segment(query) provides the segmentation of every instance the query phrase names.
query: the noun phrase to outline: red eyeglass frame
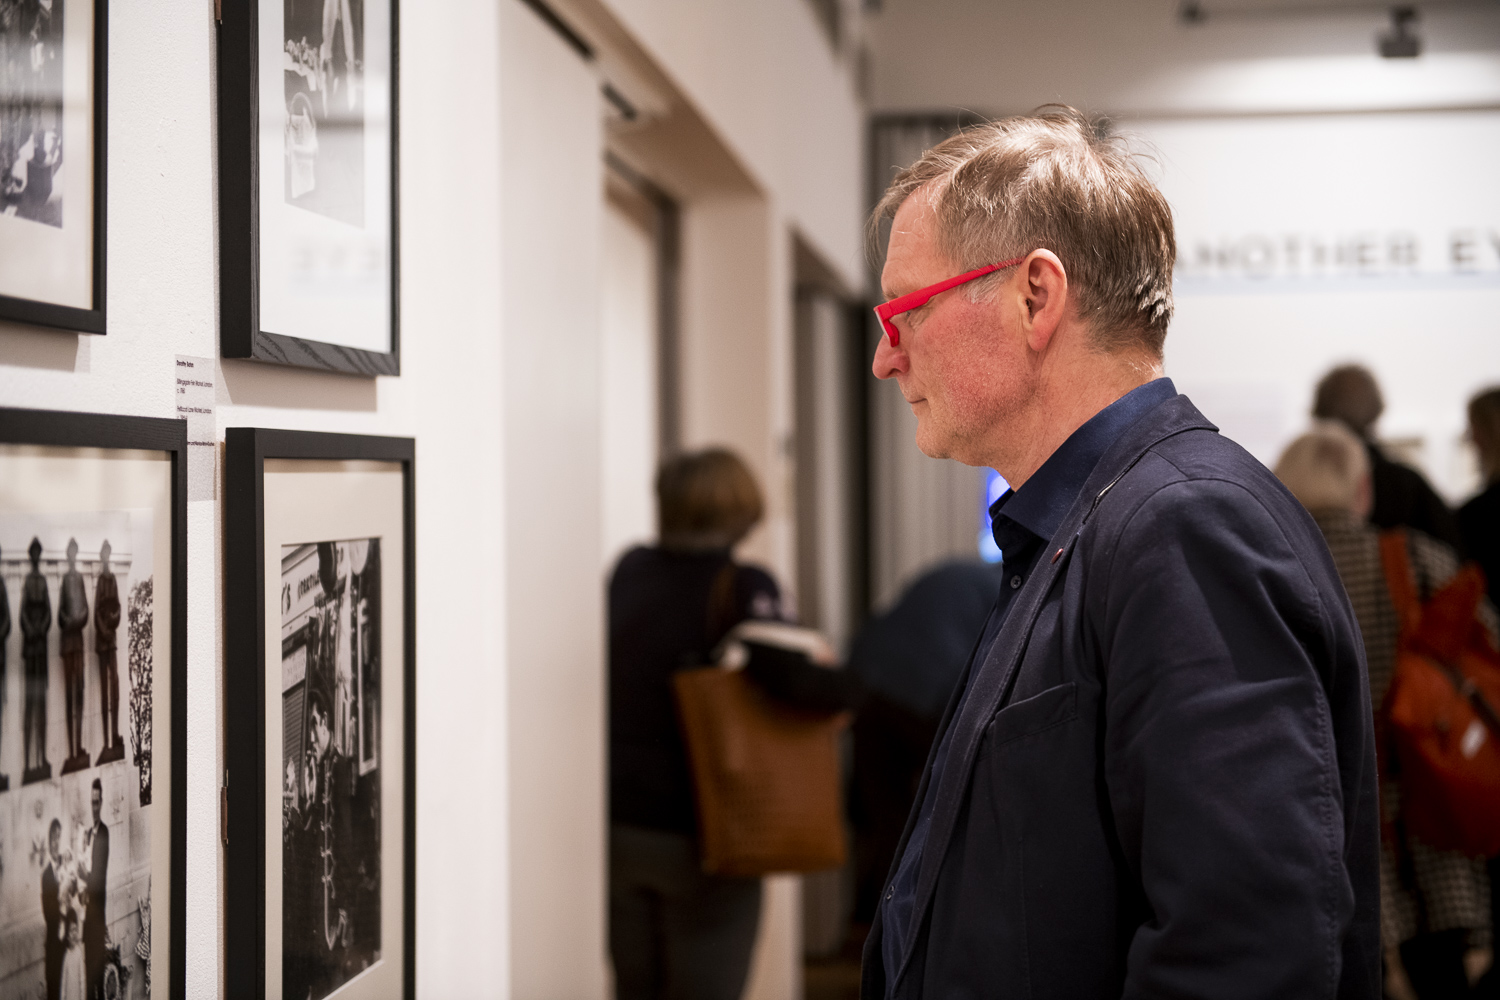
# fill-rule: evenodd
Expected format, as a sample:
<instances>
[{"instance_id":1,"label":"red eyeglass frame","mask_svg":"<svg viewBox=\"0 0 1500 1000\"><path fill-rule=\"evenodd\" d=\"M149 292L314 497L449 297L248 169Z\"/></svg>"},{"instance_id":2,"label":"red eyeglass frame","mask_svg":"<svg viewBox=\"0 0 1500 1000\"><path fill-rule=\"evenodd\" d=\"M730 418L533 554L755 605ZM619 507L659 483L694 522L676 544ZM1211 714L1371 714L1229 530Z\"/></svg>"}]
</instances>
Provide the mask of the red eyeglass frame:
<instances>
[{"instance_id":1,"label":"red eyeglass frame","mask_svg":"<svg viewBox=\"0 0 1500 1000\"><path fill-rule=\"evenodd\" d=\"M1020 263L1026 259L1024 256L985 266L947 279L880 304L873 308L881 323L892 347L899 346L900 335L893 321L894 316L923 306L933 297L940 293L997 271Z\"/></svg>"}]
</instances>

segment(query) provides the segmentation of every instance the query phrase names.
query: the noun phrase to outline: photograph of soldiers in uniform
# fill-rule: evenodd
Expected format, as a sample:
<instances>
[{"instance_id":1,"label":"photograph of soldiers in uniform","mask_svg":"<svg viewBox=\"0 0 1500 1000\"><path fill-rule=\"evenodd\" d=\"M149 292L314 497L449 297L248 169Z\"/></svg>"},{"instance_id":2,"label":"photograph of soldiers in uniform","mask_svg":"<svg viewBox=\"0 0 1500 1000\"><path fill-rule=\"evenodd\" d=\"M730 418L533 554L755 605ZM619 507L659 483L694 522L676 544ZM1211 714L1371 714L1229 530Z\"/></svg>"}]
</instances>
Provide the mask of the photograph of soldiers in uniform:
<instances>
[{"instance_id":1,"label":"photograph of soldiers in uniform","mask_svg":"<svg viewBox=\"0 0 1500 1000\"><path fill-rule=\"evenodd\" d=\"M0 996L44 1000L131 1000L150 996L151 787L152 651L153 646L152 513L144 510L54 514L0 514Z\"/></svg>"},{"instance_id":2,"label":"photograph of soldiers in uniform","mask_svg":"<svg viewBox=\"0 0 1500 1000\"><path fill-rule=\"evenodd\" d=\"M283 874L283 996L290 1000L322 1000L380 961L381 949L380 657L381 645L380 538L289 545L282 548Z\"/></svg>"},{"instance_id":3,"label":"photograph of soldiers in uniform","mask_svg":"<svg viewBox=\"0 0 1500 1000\"><path fill-rule=\"evenodd\" d=\"M0 0L0 213L60 228L62 224L63 108L63 32L64 6L77 0Z\"/></svg>"},{"instance_id":4,"label":"photograph of soldiers in uniform","mask_svg":"<svg viewBox=\"0 0 1500 1000\"><path fill-rule=\"evenodd\" d=\"M364 80L364 0L284 0L285 158L285 202L358 227L364 225L365 107Z\"/></svg>"}]
</instances>

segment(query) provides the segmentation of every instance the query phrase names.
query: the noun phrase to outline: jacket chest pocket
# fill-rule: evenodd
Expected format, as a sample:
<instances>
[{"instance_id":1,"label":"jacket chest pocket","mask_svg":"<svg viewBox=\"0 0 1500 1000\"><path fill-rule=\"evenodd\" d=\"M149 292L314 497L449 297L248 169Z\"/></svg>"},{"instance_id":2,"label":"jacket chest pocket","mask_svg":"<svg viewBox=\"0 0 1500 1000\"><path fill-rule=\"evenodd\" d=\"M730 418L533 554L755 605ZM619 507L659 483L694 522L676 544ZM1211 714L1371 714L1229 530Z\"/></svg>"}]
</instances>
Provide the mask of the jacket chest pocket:
<instances>
[{"instance_id":1,"label":"jacket chest pocket","mask_svg":"<svg viewBox=\"0 0 1500 1000\"><path fill-rule=\"evenodd\" d=\"M997 712L985 730L985 735L977 757L982 758L1008 744L1070 722L1077 718L1077 683L1070 681L1044 690L1032 696L1009 705Z\"/></svg>"}]
</instances>

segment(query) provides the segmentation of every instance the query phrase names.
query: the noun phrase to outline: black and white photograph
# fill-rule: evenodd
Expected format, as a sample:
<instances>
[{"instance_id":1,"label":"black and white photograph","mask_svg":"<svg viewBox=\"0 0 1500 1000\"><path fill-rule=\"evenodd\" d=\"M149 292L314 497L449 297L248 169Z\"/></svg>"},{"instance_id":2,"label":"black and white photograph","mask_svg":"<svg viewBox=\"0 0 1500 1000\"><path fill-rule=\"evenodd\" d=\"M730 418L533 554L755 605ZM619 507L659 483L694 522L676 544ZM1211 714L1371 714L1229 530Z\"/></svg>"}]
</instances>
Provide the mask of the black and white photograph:
<instances>
[{"instance_id":1,"label":"black and white photograph","mask_svg":"<svg viewBox=\"0 0 1500 1000\"><path fill-rule=\"evenodd\" d=\"M153 736L155 595L152 510L121 510L56 514L0 513L0 691L0 970L0 996L76 1000L146 998L152 996Z\"/></svg>"},{"instance_id":2,"label":"black and white photograph","mask_svg":"<svg viewBox=\"0 0 1500 1000\"><path fill-rule=\"evenodd\" d=\"M226 356L369 375L399 375L397 214L396 0L254 0L224 7L219 36L219 134L221 245L221 352Z\"/></svg>"},{"instance_id":3,"label":"black and white photograph","mask_svg":"<svg viewBox=\"0 0 1500 1000\"><path fill-rule=\"evenodd\" d=\"M0 0L0 318L91 333L103 333L103 120L105 86L103 5L97 0Z\"/></svg>"},{"instance_id":4,"label":"black and white photograph","mask_svg":"<svg viewBox=\"0 0 1500 1000\"><path fill-rule=\"evenodd\" d=\"M180 1000L184 992L186 643L186 434L182 420L0 408L0 997L22 1000Z\"/></svg>"},{"instance_id":5,"label":"black and white photograph","mask_svg":"<svg viewBox=\"0 0 1500 1000\"><path fill-rule=\"evenodd\" d=\"M64 166L63 87L63 26L67 0L0 0L0 213L58 228L62 226L63 185L54 183Z\"/></svg>"},{"instance_id":6,"label":"black and white photograph","mask_svg":"<svg viewBox=\"0 0 1500 1000\"><path fill-rule=\"evenodd\" d=\"M282 996L288 1000L323 1000L381 960L381 773L380 769L381 539L368 538L283 546L281 582L283 841L283 911Z\"/></svg>"},{"instance_id":7,"label":"black and white photograph","mask_svg":"<svg viewBox=\"0 0 1500 1000\"><path fill-rule=\"evenodd\" d=\"M224 942L226 979L246 984L246 994L290 1000L411 1000L415 995L415 693L413 491L414 443L412 439L231 427L226 430L224 539L225 700L239 709L225 715L226 807Z\"/></svg>"},{"instance_id":8,"label":"black and white photograph","mask_svg":"<svg viewBox=\"0 0 1500 1000\"><path fill-rule=\"evenodd\" d=\"M364 219L364 0L284 0L286 136L285 151L285 195L287 203L362 228Z\"/></svg>"}]
</instances>

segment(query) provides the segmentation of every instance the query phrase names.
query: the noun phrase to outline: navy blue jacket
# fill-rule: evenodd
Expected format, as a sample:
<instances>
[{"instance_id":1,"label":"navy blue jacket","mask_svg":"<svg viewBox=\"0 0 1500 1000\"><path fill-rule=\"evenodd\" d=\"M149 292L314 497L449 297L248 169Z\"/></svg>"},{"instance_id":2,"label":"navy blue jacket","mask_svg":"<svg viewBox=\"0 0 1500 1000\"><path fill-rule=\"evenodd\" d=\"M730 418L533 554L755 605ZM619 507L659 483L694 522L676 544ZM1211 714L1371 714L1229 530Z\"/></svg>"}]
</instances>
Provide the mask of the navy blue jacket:
<instances>
[{"instance_id":1,"label":"navy blue jacket","mask_svg":"<svg viewBox=\"0 0 1500 1000\"><path fill-rule=\"evenodd\" d=\"M1012 604L988 655L969 669L940 726L954 731L915 891L918 924L894 984L887 984L881 958L881 910L866 941L863 1000L1001 998L1378 998L1380 994L1375 754L1362 641L1337 573L1314 521L1263 465L1224 437L1182 396L1174 396L1139 419L1106 451Z\"/></svg>"}]
</instances>

